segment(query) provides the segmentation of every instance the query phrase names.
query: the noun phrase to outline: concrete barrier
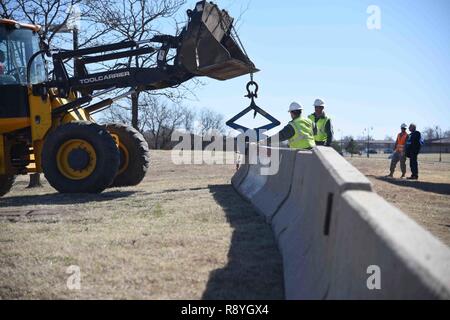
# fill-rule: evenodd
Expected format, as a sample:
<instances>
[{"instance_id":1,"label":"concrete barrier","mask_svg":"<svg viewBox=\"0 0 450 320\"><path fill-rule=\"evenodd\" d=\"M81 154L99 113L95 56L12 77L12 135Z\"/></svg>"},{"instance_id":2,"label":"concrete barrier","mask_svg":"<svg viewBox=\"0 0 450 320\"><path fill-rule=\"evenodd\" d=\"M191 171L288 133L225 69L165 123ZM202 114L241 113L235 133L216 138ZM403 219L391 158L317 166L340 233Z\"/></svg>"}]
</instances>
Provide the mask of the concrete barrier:
<instances>
[{"instance_id":1,"label":"concrete barrier","mask_svg":"<svg viewBox=\"0 0 450 320\"><path fill-rule=\"evenodd\" d=\"M277 174L268 176L263 188L262 188L252 197L251 201L258 213L266 217L267 222L270 223L273 216L284 202L290 193L292 179L295 165L296 151L289 149L279 149L280 164L279 169Z\"/></svg>"},{"instance_id":2,"label":"concrete barrier","mask_svg":"<svg viewBox=\"0 0 450 320\"><path fill-rule=\"evenodd\" d=\"M235 189L238 189L241 183L243 182L247 175L249 170L250 165L248 164L241 164L239 168L232 178L231 181L232 184Z\"/></svg>"},{"instance_id":3,"label":"concrete barrier","mask_svg":"<svg viewBox=\"0 0 450 320\"><path fill-rule=\"evenodd\" d=\"M321 299L326 297L330 280L330 261L333 242L328 235L330 231L331 222L334 217L333 213L340 196L345 190L371 190L371 185L368 179L331 148L319 147L314 151L307 170L301 167L297 170L303 170L303 186L300 193L291 193L292 201L286 202L275 216L272 225L273 230L285 230L276 236L283 258L285 269L285 283L286 297L290 299Z\"/></svg>"},{"instance_id":4,"label":"concrete barrier","mask_svg":"<svg viewBox=\"0 0 450 320\"><path fill-rule=\"evenodd\" d=\"M312 152L298 152L292 157L292 152L282 152L279 175L270 178L258 176L259 167L251 165L245 179L237 190L252 203L258 211L268 217L268 221L271 225L283 259L285 289L286 299L367 298L420 298L447 297L449 280L444 271L450 272L448 261L449 249L424 231L398 210L392 213L392 206L372 192L370 181L332 149L323 147L319 147ZM389 274L386 278L389 283L383 293L367 289L367 266L376 265L378 261ZM440 264L439 270L434 270L425 260L409 257L414 253L411 247L404 248L398 242L418 235L426 244L419 253L423 256L439 256L432 261ZM392 217L386 221L395 225L396 229L405 231L409 236L400 237L392 235L390 230L383 231L387 226L377 215L380 207L388 213L382 214ZM370 224L364 219L368 217L373 220ZM370 208L363 207L365 200ZM360 195L370 195L359 200ZM442 281L447 281L447 286L443 285ZM385 240L382 235L389 235ZM422 240L418 239L416 245Z\"/></svg>"},{"instance_id":5,"label":"concrete barrier","mask_svg":"<svg viewBox=\"0 0 450 320\"><path fill-rule=\"evenodd\" d=\"M333 230L333 237L334 245L330 287L328 298L335 299L450 299L450 249L400 211L375 193L362 191L348 191L343 194L338 206L336 223ZM367 284L368 279L374 270L368 274L367 270L371 265L379 269L380 289L369 290Z\"/></svg>"},{"instance_id":6,"label":"concrete barrier","mask_svg":"<svg viewBox=\"0 0 450 320\"><path fill-rule=\"evenodd\" d=\"M298 151L295 158L294 171L292 175L291 186L288 197L281 207L275 213L272 219L271 223L274 234L277 241L278 242L280 234L286 230L288 226L292 224L296 216L299 216L301 211L300 199L305 183L305 176L312 169L313 153L310 151ZM285 165L281 162L281 166Z\"/></svg>"},{"instance_id":7,"label":"concrete barrier","mask_svg":"<svg viewBox=\"0 0 450 320\"><path fill-rule=\"evenodd\" d=\"M240 195L246 199L247 201L251 202L252 198L258 191L262 189L265 184L267 180L267 176L260 174L261 165L250 165L247 174L240 184L236 189Z\"/></svg>"},{"instance_id":8,"label":"concrete barrier","mask_svg":"<svg viewBox=\"0 0 450 320\"><path fill-rule=\"evenodd\" d=\"M265 184L267 180L268 176L260 174L263 167L262 163L267 163L267 158L262 155L255 156L257 155L252 154L251 157L246 159L247 163L242 165L240 169L237 172L232 178L232 184L236 191L245 199L250 202L252 198Z\"/></svg>"}]
</instances>

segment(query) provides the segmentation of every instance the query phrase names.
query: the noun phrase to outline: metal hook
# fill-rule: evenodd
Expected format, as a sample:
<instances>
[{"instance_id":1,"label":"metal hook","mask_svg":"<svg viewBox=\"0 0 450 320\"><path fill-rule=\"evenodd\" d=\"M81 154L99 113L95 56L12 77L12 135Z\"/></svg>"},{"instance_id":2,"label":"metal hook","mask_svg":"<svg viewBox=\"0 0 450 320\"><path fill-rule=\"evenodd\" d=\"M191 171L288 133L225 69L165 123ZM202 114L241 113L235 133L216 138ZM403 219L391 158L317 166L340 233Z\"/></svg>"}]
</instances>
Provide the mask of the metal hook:
<instances>
[{"instance_id":1,"label":"metal hook","mask_svg":"<svg viewBox=\"0 0 450 320\"><path fill-rule=\"evenodd\" d=\"M256 98L257 98L257 93L259 89L259 88L258 84L254 81L253 80L249 82L248 82L246 87L248 94L244 97L247 97L251 99ZM250 89L251 86L255 86L255 89L253 93Z\"/></svg>"}]
</instances>

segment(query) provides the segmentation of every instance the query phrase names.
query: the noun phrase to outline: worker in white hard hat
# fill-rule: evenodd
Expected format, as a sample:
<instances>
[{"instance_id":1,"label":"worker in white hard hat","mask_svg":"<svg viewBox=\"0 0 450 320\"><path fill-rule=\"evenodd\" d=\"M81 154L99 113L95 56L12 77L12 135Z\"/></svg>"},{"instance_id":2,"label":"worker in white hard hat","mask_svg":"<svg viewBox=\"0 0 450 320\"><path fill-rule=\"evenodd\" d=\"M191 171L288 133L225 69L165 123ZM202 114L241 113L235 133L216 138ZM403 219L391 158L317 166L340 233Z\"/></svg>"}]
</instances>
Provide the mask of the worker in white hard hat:
<instances>
[{"instance_id":1,"label":"worker in white hard hat","mask_svg":"<svg viewBox=\"0 0 450 320\"><path fill-rule=\"evenodd\" d=\"M331 146L333 135L331 120L324 112L325 104L323 100L318 98L314 102L315 113L310 114L308 118L316 125L317 131L314 136L315 142L318 146L319 145Z\"/></svg>"},{"instance_id":2,"label":"worker in white hard hat","mask_svg":"<svg viewBox=\"0 0 450 320\"><path fill-rule=\"evenodd\" d=\"M288 113L289 112L292 120L278 133L278 137L279 141L283 141L288 140L290 148L295 149L310 149L315 146L314 137L314 129L315 131L314 123L306 117L302 117L302 112L303 108L300 104L296 102L292 102L289 107Z\"/></svg>"},{"instance_id":3,"label":"worker in white hard hat","mask_svg":"<svg viewBox=\"0 0 450 320\"><path fill-rule=\"evenodd\" d=\"M390 172L387 177L393 178L394 173L398 162L400 161L400 166L402 174L400 178L404 178L406 174L406 143L408 139L408 135L406 131L407 126L404 122L401 127L401 132L397 136L397 138L394 147L392 158L391 157Z\"/></svg>"}]
</instances>

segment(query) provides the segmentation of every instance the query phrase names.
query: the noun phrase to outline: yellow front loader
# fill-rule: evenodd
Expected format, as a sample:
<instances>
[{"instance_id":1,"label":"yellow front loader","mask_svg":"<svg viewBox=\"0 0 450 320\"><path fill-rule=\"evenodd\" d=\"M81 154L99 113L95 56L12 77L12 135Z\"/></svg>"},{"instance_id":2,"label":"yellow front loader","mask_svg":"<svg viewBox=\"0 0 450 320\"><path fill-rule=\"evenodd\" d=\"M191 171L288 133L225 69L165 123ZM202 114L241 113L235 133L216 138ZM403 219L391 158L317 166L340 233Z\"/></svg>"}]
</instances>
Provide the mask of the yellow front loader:
<instances>
[{"instance_id":1,"label":"yellow front loader","mask_svg":"<svg viewBox=\"0 0 450 320\"><path fill-rule=\"evenodd\" d=\"M145 41L127 41L95 47L76 50L50 50L39 34L39 27L0 18L0 197L11 189L16 175L43 172L49 183L59 192L70 193L98 193L111 186L125 186L136 185L142 181L149 167L149 152L147 143L139 132L131 127L121 124L100 125L94 122L90 114L108 107L117 99L139 91L163 89L178 85L194 77L205 76L220 80L225 80L257 71L254 65L239 46L233 35L233 20L226 11L220 10L215 4L200 0L193 10L188 10L188 23L178 36L160 35ZM87 65L107 61L154 54L157 60L152 68L135 68L127 67L94 73L88 73ZM112 98L103 96L121 88L129 88L126 93ZM75 63L75 71L72 75L65 68L69 60ZM50 77L45 56L52 58L52 71ZM159 48L153 48L152 43L159 43ZM176 53L168 58L171 51Z\"/></svg>"}]
</instances>

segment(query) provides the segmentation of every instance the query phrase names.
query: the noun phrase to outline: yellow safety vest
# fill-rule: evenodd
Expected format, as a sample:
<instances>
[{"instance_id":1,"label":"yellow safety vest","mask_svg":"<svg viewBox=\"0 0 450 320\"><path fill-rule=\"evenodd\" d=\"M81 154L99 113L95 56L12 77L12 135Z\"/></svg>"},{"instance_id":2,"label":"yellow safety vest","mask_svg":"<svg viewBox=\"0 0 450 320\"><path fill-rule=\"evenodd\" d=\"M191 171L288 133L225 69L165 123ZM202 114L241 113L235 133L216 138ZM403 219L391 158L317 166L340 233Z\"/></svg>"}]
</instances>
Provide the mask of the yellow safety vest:
<instances>
[{"instance_id":1,"label":"yellow safety vest","mask_svg":"<svg viewBox=\"0 0 450 320\"><path fill-rule=\"evenodd\" d=\"M293 149L310 149L316 145L314 140L313 129L313 123L310 119L299 117L289 122L289 123L293 128L295 132L294 136L289 139L289 147Z\"/></svg>"},{"instance_id":2,"label":"yellow safety vest","mask_svg":"<svg viewBox=\"0 0 450 320\"><path fill-rule=\"evenodd\" d=\"M326 127L326 123L331 119L326 116L320 118L319 119L316 123L317 130L317 134L313 136L315 140L317 142L326 142L328 137L325 127ZM313 122L315 122L315 114L314 113L310 115L309 114L309 119Z\"/></svg>"}]
</instances>

